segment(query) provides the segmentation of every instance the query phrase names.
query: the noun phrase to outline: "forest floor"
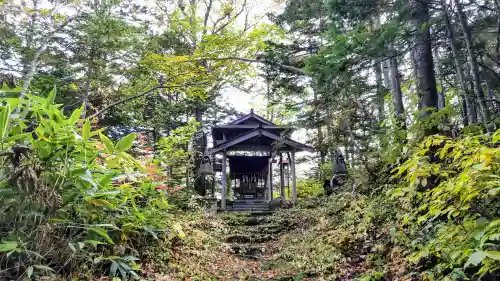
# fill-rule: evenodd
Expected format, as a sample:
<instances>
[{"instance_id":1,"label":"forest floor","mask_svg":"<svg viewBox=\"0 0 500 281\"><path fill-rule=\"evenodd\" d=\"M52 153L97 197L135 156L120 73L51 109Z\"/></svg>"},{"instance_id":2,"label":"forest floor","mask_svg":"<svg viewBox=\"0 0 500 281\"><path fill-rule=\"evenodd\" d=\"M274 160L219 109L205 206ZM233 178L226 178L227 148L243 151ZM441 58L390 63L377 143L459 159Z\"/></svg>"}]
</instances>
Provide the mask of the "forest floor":
<instances>
[{"instance_id":1,"label":"forest floor","mask_svg":"<svg viewBox=\"0 0 500 281\"><path fill-rule=\"evenodd\" d=\"M364 280L413 280L408 273L404 250L390 243L389 226L379 222L363 222L367 219L361 215L366 206L363 198L342 198L343 200L326 201L322 199L303 202L301 207L270 213L223 213L212 217L206 216L183 226L187 237L175 244L169 261L164 267L151 265L150 272L155 272L150 280L166 281L175 280L203 280L207 281L220 280Z\"/></svg>"},{"instance_id":2,"label":"forest floor","mask_svg":"<svg viewBox=\"0 0 500 281\"><path fill-rule=\"evenodd\" d=\"M279 239L294 227L281 216L273 213L223 213L213 217L208 217L184 227L186 232L186 239L176 246L173 255L173 262L169 263L169 269L167 274L156 275L155 280L297 280L309 280L304 278L296 279L300 273L274 266L273 261L283 246Z\"/></svg>"}]
</instances>

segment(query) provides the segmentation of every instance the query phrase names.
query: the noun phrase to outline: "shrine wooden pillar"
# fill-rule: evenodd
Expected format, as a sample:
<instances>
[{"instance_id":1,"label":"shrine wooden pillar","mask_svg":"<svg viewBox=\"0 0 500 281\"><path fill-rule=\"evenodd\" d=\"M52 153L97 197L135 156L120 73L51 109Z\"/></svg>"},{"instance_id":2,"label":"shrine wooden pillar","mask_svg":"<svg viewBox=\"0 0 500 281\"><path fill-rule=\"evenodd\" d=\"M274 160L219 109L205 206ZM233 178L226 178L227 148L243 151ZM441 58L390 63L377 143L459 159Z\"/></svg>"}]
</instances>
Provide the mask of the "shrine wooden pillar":
<instances>
[{"instance_id":1,"label":"shrine wooden pillar","mask_svg":"<svg viewBox=\"0 0 500 281\"><path fill-rule=\"evenodd\" d=\"M284 171L283 158L283 154L284 153L280 152L279 163L280 161L280 193L282 202L285 202L286 198L285 197L285 186Z\"/></svg>"},{"instance_id":2,"label":"shrine wooden pillar","mask_svg":"<svg viewBox=\"0 0 500 281\"><path fill-rule=\"evenodd\" d=\"M290 162L292 181L292 200L293 204L296 204L297 200L297 195L296 176L295 157L295 148L291 153Z\"/></svg>"},{"instance_id":3,"label":"shrine wooden pillar","mask_svg":"<svg viewBox=\"0 0 500 281\"><path fill-rule=\"evenodd\" d=\"M273 155L271 155L271 156L268 160L268 164L267 183L267 196L268 200L273 200L273 196L272 175L272 167Z\"/></svg>"},{"instance_id":4,"label":"shrine wooden pillar","mask_svg":"<svg viewBox=\"0 0 500 281\"><path fill-rule=\"evenodd\" d=\"M211 154L212 160L212 166L214 170L213 171L213 178L211 186L211 196L214 198L216 198L215 192L216 184L216 176L215 178L216 172L215 168L216 164L216 156L215 154Z\"/></svg>"},{"instance_id":5,"label":"shrine wooden pillar","mask_svg":"<svg viewBox=\"0 0 500 281\"><path fill-rule=\"evenodd\" d=\"M222 183L221 190L221 210L225 210L226 208L227 187L227 156L226 151L223 151L222 166L222 176L221 185Z\"/></svg>"}]
</instances>

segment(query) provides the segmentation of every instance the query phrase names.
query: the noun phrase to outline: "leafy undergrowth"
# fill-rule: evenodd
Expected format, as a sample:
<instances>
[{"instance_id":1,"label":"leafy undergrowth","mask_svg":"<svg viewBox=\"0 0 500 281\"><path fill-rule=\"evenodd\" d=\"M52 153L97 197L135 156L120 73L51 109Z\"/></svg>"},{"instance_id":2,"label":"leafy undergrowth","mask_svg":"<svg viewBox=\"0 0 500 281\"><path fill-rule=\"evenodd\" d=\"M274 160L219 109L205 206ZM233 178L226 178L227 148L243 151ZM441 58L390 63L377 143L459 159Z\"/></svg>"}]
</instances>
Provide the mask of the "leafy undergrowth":
<instances>
[{"instance_id":1,"label":"leafy undergrowth","mask_svg":"<svg viewBox=\"0 0 500 281\"><path fill-rule=\"evenodd\" d=\"M300 207L290 212L282 212L280 215L291 221L297 227L280 238L281 249L264 265L272 268L276 267L286 270L293 269L299 272L317 276L316 280L404 280L409 278L409 265L406 260L407 253L393 241L391 234L397 228L393 224L394 208L385 200L357 194L344 193L325 198L312 199L302 202Z\"/></svg>"}]
</instances>

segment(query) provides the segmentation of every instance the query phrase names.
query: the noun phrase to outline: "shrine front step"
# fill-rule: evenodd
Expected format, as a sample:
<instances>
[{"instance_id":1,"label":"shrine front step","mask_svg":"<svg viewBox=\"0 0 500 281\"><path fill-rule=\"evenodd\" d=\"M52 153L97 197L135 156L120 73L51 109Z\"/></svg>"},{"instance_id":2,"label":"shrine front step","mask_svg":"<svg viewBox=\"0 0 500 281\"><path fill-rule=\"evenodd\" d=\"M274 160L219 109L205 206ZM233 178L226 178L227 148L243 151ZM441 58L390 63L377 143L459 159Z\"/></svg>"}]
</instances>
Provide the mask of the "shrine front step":
<instances>
[{"instance_id":1,"label":"shrine front step","mask_svg":"<svg viewBox=\"0 0 500 281\"><path fill-rule=\"evenodd\" d=\"M238 204L253 205L257 205L264 204L268 205L269 203L269 201L268 200L252 199L238 199L231 202L234 204Z\"/></svg>"},{"instance_id":2,"label":"shrine front step","mask_svg":"<svg viewBox=\"0 0 500 281\"><path fill-rule=\"evenodd\" d=\"M232 203L232 208L229 210L236 211L269 211L270 209L270 205L268 201L262 200L237 200L233 202Z\"/></svg>"},{"instance_id":3,"label":"shrine front step","mask_svg":"<svg viewBox=\"0 0 500 281\"><path fill-rule=\"evenodd\" d=\"M248 206L239 206L235 207L226 209L226 211L239 212L250 212L258 214L258 213L262 212L266 215L271 211L269 207L268 206L264 207L258 207L252 206L254 207Z\"/></svg>"}]
</instances>

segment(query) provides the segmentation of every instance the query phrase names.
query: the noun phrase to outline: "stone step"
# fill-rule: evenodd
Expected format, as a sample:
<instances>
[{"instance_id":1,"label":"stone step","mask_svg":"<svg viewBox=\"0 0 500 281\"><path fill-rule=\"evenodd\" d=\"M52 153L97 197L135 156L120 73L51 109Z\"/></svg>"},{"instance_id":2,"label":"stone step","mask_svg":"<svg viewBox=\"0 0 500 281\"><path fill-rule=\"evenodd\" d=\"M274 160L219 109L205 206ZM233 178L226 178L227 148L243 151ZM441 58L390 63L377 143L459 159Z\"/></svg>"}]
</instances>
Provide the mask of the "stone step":
<instances>
[{"instance_id":1,"label":"stone step","mask_svg":"<svg viewBox=\"0 0 500 281\"><path fill-rule=\"evenodd\" d=\"M272 235L266 234L257 234L247 235L243 234L241 235L231 235L225 238L226 243L262 243L277 239L277 237Z\"/></svg>"},{"instance_id":2,"label":"stone step","mask_svg":"<svg viewBox=\"0 0 500 281\"><path fill-rule=\"evenodd\" d=\"M229 209L231 209L241 211L245 211L249 212L254 211L270 211L271 209L267 208L269 207L257 206L252 206L254 207L246 206L236 206L232 208Z\"/></svg>"},{"instance_id":3,"label":"stone step","mask_svg":"<svg viewBox=\"0 0 500 281\"><path fill-rule=\"evenodd\" d=\"M270 200L262 199L234 199L233 202L255 202L260 203L264 202L268 203L269 201Z\"/></svg>"},{"instance_id":4,"label":"stone step","mask_svg":"<svg viewBox=\"0 0 500 281\"><path fill-rule=\"evenodd\" d=\"M257 205L238 205L236 206L232 206L232 208L227 208L230 209L253 209L266 210L270 210L269 206Z\"/></svg>"},{"instance_id":5,"label":"stone step","mask_svg":"<svg viewBox=\"0 0 500 281\"><path fill-rule=\"evenodd\" d=\"M254 217L266 216L270 216L274 214L275 212L276 211L269 209L271 210L267 210L255 211L250 213L249 216Z\"/></svg>"},{"instance_id":6,"label":"stone step","mask_svg":"<svg viewBox=\"0 0 500 281\"><path fill-rule=\"evenodd\" d=\"M242 226L254 226L259 225L265 223L266 223L270 220L265 216L254 216L250 215L253 213L247 213L247 214L237 219L229 220L226 221L227 224L235 227Z\"/></svg>"},{"instance_id":7,"label":"stone step","mask_svg":"<svg viewBox=\"0 0 500 281\"><path fill-rule=\"evenodd\" d=\"M241 204L239 205L234 205L231 207L236 208L265 208L270 209L268 205L256 205L258 204L252 205L245 205Z\"/></svg>"},{"instance_id":8,"label":"stone step","mask_svg":"<svg viewBox=\"0 0 500 281\"><path fill-rule=\"evenodd\" d=\"M233 210L235 208L258 209L270 209L268 205L234 205L232 206Z\"/></svg>"},{"instance_id":9,"label":"stone step","mask_svg":"<svg viewBox=\"0 0 500 281\"><path fill-rule=\"evenodd\" d=\"M232 201L233 206L235 204L237 204L254 205L262 204L269 205L269 201L265 200L236 200Z\"/></svg>"},{"instance_id":10,"label":"stone step","mask_svg":"<svg viewBox=\"0 0 500 281\"><path fill-rule=\"evenodd\" d=\"M287 228L288 227L282 225L276 224L263 224L255 226L254 226L247 229L247 233L265 235L263 234L271 235L275 235L280 233L286 230Z\"/></svg>"},{"instance_id":11,"label":"stone step","mask_svg":"<svg viewBox=\"0 0 500 281\"><path fill-rule=\"evenodd\" d=\"M258 259L262 256L265 251L265 247L263 245L247 244L232 244L230 246L234 254L235 254L241 257L253 259Z\"/></svg>"},{"instance_id":12,"label":"stone step","mask_svg":"<svg viewBox=\"0 0 500 281\"><path fill-rule=\"evenodd\" d=\"M231 206L236 207L264 207L269 208L269 204L234 204Z\"/></svg>"}]
</instances>

